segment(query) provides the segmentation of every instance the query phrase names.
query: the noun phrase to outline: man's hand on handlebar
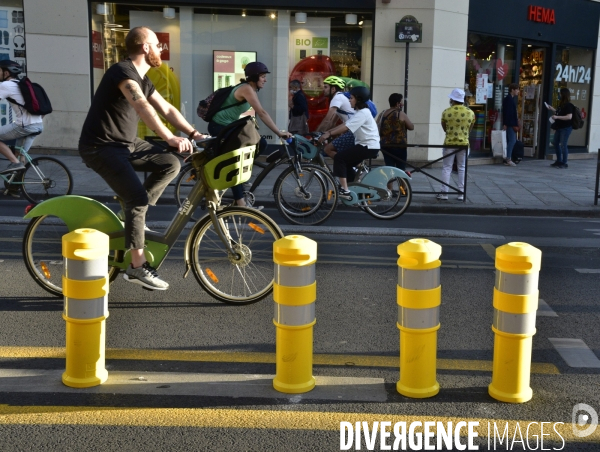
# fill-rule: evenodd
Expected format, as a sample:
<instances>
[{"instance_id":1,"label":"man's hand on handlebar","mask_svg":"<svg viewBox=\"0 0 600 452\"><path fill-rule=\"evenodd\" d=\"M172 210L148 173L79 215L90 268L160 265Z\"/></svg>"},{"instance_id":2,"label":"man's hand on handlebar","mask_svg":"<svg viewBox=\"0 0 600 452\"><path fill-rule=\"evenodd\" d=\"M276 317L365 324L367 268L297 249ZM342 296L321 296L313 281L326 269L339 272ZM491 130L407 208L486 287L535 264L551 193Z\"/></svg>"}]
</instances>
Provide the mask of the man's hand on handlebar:
<instances>
[{"instance_id":1,"label":"man's hand on handlebar","mask_svg":"<svg viewBox=\"0 0 600 452\"><path fill-rule=\"evenodd\" d=\"M166 141L170 147L176 148L179 153L193 152L194 148L192 141L187 137L182 137L174 136ZM196 131L192 138L195 140L201 140L209 137L210 136L202 134Z\"/></svg>"},{"instance_id":2,"label":"man's hand on handlebar","mask_svg":"<svg viewBox=\"0 0 600 452\"><path fill-rule=\"evenodd\" d=\"M283 139L291 138L294 136L291 133L287 132L280 132L279 131L278 136Z\"/></svg>"}]
</instances>

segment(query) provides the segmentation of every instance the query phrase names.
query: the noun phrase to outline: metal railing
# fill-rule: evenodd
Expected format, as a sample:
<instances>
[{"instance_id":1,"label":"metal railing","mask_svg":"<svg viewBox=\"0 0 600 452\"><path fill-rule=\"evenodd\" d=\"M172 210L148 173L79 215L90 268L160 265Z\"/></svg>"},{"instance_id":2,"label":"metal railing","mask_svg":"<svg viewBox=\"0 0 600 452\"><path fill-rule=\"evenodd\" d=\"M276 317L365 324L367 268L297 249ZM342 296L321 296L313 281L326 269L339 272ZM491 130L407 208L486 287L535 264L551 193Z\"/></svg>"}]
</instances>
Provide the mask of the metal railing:
<instances>
[{"instance_id":1,"label":"metal railing","mask_svg":"<svg viewBox=\"0 0 600 452\"><path fill-rule=\"evenodd\" d=\"M597 167L596 176L595 188L594 205L598 205L598 200L600 197L599 191L600 171L600 148L598 151Z\"/></svg>"},{"instance_id":2,"label":"metal railing","mask_svg":"<svg viewBox=\"0 0 600 452\"><path fill-rule=\"evenodd\" d=\"M431 179L436 181L452 190L458 194L463 196L463 202L466 202L468 168L468 155L465 157L465 162L464 188L462 191L456 187L442 181L433 175L424 170L429 169L436 163L454 155L461 151L468 151L468 146L416 144L407 144L405 148L436 148L455 149L452 152L435 160L429 161L423 165L417 166L405 161L385 150L385 148L397 148L400 146L394 145L382 145L381 150L383 154L394 159L395 160L413 168L410 172L412 177L415 173L420 173ZM439 191L417 191L413 190L412 194L433 194L442 193Z\"/></svg>"}]
</instances>

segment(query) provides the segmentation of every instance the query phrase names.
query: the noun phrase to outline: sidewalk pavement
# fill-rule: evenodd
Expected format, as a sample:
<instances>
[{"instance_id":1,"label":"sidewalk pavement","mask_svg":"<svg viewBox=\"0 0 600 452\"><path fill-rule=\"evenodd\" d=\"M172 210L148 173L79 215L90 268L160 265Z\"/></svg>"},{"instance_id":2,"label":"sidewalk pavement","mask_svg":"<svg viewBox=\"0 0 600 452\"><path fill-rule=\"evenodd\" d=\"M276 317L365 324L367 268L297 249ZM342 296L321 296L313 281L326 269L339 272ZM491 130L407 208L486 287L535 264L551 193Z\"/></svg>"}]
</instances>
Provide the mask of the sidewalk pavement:
<instances>
[{"instance_id":1,"label":"sidewalk pavement","mask_svg":"<svg viewBox=\"0 0 600 452\"><path fill-rule=\"evenodd\" d=\"M458 201L450 189L448 201L438 201L435 194L414 194L408 213L434 213L488 215L600 217L600 206L594 206L597 154L576 154L571 157L568 169L557 169L550 166L551 160L525 160L515 167L511 167L500 164L478 165L471 163L468 167L467 184L466 188L467 198L466 202ZM65 155L53 155L68 166L74 178L73 194L87 196L103 202L112 200L113 192L99 176L83 164L79 156ZM280 170L276 167L255 191L256 205L273 205L273 196L271 190ZM421 174L413 172L411 183L413 191L430 192L440 192L440 183ZM169 186L159 201L164 204L174 203L173 187ZM426 171L437 178L441 178L441 168L434 168ZM452 186L456 187L457 175L452 173ZM262 169L255 165L255 175ZM8 196L0 196L0 199L15 199Z\"/></svg>"}]
</instances>

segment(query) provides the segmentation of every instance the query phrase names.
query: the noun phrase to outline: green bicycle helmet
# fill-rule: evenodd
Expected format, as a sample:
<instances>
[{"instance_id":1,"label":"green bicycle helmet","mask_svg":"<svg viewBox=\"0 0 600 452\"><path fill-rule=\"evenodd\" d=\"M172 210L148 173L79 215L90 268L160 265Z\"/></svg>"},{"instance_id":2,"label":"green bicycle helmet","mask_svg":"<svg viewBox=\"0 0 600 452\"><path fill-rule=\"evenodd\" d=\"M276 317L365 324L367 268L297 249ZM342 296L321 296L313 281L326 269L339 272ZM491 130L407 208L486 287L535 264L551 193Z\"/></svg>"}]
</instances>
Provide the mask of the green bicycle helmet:
<instances>
[{"instance_id":1,"label":"green bicycle helmet","mask_svg":"<svg viewBox=\"0 0 600 452\"><path fill-rule=\"evenodd\" d=\"M334 86L338 87L340 90L344 90L346 84L345 83L340 77L334 76L328 76L323 82L323 83Z\"/></svg>"}]
</instances>

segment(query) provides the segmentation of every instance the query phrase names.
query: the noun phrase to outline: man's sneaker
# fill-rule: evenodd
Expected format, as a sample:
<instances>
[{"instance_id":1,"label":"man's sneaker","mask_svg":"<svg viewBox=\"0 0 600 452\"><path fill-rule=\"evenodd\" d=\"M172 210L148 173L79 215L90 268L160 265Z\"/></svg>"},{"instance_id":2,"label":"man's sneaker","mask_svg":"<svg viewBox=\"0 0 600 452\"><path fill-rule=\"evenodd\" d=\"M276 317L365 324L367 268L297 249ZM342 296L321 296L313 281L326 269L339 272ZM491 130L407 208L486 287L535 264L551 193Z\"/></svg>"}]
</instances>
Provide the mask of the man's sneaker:
<instances>
[{"instance_id":1,"label":"man's sneaker","mask_svg":"<svg viewBox=\"0 0 600 452\"><path fill-rule=\"evenodd\" d=\"M348 190L346 190L340 187L338 194L338 195L341 199L348 200L348 201L352 200L352 192Z\"/></svg>"},{"instance_id":2,"label":"man's sneaker","mask_svg":"<svg viewBox=\"0 0 600 452\"><path fill-rule=\"evenodd\" d=\"M561 163L557 161L556 161L549 166L553 167L557 167L561 166Z\"/></svg>"},{"instance_id":3,"label":"man's sneaker","mask_svg":"<svg viewBox=\"0 0 600 452\"><path fill-rule=\"evenodd\" d=\"M438 194L436 198L438 199L436 200L448 200L448 195L444 193L439 193L441 194Z\"/></svg>"},{"instance_id":4,"label":"man's sneaker","mask_svg":"<svg viewBox=\"0 0 600 452\"><path fill-rule=\"evenodd\" d=\"M0 171L0 174L12 173L13 172L25 169L25 167L21 162L17 162L15 163L11 162L4 170Z\"/></svg>"},{"instance_id":5,"label":"man's sneaker","mask_svg":"<svg viewBox=\"0 0 600 452\"><path fill-rule=\"evenodd\" d=\"M558 167L558 168L563 169L564 169L568 168L568 164L564 163L559 166Z\"/></svg>"},{"instance_id":6,"label":"man's sneaker","mask_svg":"<svg viewBox=\"0 0 600 452\"><path fill-rule=\"evenodd\" d=\"M459 195L457 196L457 200L462 201L464 201L464 195L460 194L462 195Z\"/></svg>"},{"instance_id":7,"label":"man's sneaker","mask_svg":"<svg viewBox=\"0 0 600 452\"><path fill-rule=\"evenodd\" d=\"M134 268L130 265L126 270L123 276L125 280L142 286L151 290L164 290L168 289L169 285L168 283L160 279L156 270L146 262L140 268Z\"/></svg>"}]
</instances>

